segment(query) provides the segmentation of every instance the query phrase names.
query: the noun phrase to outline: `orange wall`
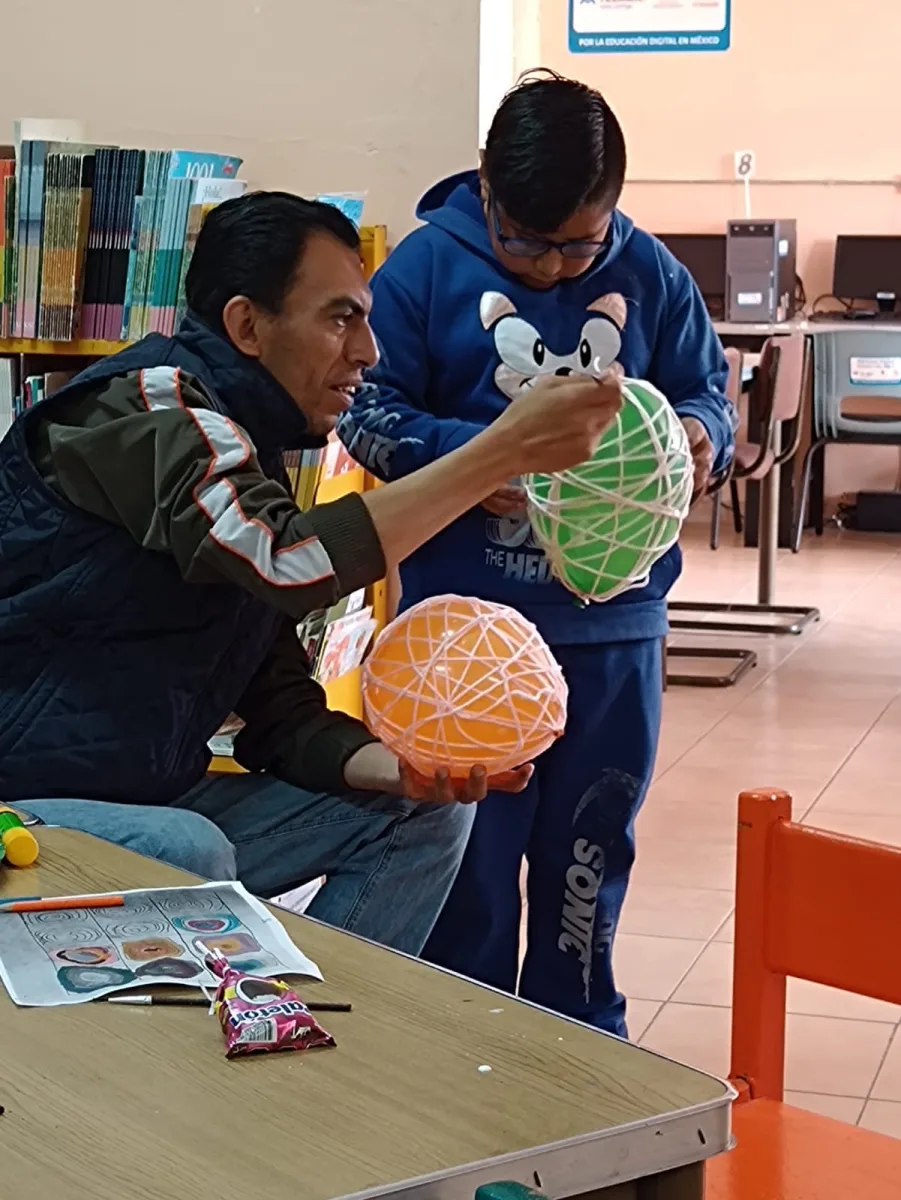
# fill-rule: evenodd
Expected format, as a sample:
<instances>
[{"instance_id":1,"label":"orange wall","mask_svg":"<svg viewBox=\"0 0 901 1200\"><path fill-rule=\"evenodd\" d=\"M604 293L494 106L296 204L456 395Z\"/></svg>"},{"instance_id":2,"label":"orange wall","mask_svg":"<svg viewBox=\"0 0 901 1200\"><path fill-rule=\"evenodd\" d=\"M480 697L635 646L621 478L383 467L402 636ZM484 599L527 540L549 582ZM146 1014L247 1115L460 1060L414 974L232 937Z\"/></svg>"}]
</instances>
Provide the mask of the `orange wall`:
<instances>
[{"instance_id":1,"label":"orange wall","mask_svg":"<svg viewBox=\"0 0 901 1200\"><path fill-rule=\"evenodd\" d=\"M751 189L754 216L797 218L799 228L799 268L809 301L830 290L834 240L837 233L901 232L901 144L896 133L901 115L901 93L897 91L898 48L901 43L901 0L867 0L859 4L829 0L733 0L732 48L726 53L570 55L566 47L567 0L540 0L540 51L543 64L585 80L605 92L623 124L630 150L629 182L622 207L644 227L657 232L719 231L730 217L744 215L743 191L732 179L734 150L751 148L757 155L757 179ZM898 466L897 452L841 448L830 453L827 488L832 495L849 488L893 486Z\"/></svg>"}]
</instances>

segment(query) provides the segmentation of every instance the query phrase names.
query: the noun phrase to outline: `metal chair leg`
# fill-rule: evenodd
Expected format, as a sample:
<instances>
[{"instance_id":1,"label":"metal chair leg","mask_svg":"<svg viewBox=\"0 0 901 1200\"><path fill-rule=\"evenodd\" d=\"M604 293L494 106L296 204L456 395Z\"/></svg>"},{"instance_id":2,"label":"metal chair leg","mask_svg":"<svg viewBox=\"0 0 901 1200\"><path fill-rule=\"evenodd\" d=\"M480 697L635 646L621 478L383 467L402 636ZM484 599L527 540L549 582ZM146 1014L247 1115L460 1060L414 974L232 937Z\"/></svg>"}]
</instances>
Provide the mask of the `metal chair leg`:
<instances>
[{"instance_id":1,"label":"metal chair leg","mask_svg":"<svg viewBox=\"0 0 901 1200\"><path fill-rule=\"evenodd\" d=\"M792 541L792 552L797 554L800 550L805 519L809 502L812 472L814 460L817 453L822 451L826 444L826 438L820 438L811 443L805 454L803 464L800 491L796 513Z\"/></svg>"},{"instance_id":2,"label":"metal chair leg","mask_svg":"<svg viewBox=\"0 0 901 1200\"><path fill-rule=\"evenodd\" d=\"M719 545L720 529L720 523L722 504L722 498L721 491L717 491L712 498L712 507L710 537L710 546L711 550L717 550Z\"/></svg>"},{"instance_id":3,"label":"metal chair leg","mask_svg":"<svg viewBox=\"0 0 901 1200\"><path fill-rule=\"evenodd\" d=\"M775 635L800 635L809 624L820 620L821 614L818 608L792 605L697 602L669 602L668 607L669 613L702 614L694 617L670 617L670 627L675 631L723 633L741 633ZM757 616L757 620L743 619ZM706 619L703 614L710 614Z\"/></svg>"},{"instance_id":4,"label":"metal chair leg","mask_svg":"<svg viewBox=\"0 0 901 1200\"><path fill-rule=\"evenodd\" d=\"M737 535L743 534L743 519L742 515L740 495L736 479L733 477L730 481L730 496L733 514L733 525Z\"/></svg>"},{"instance_id":5,"label":"metal chair leg","mask_svg":"<svg viewBox=\"0 0 901 1200\"><path fill-rule=\"evenodd\" d=\"M733 686L739 682L747 672L756 667L758 659L755 652L740 648L733 649L702 647L668 647L667 654L669 658L677 657L710 660L722 660L735 663L732 669L725 674L713 675L692 675L682 672L667 672L667 685L711 688L723 688Z\"/></svg>"}]
</instances>

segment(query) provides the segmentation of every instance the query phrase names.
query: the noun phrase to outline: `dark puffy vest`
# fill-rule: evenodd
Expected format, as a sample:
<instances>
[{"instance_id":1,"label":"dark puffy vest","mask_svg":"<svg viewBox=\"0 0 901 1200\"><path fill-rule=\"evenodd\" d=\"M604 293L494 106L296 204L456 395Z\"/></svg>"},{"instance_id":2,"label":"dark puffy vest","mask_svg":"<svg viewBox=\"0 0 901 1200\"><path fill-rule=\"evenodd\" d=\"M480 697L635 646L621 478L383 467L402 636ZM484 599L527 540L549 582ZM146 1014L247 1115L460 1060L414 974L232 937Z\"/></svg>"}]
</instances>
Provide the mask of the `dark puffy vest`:
<instances>
[{"instance_id":1,"label":"dark puffy vest","mask_svg":"<svg viewBox=\"0 0 901 1200\"><path fill-rule=\"evenodd\" d=\"M19 418L0 444L0 801L63 797L170 804L202 778L210 761L206 743L237 703L271 647L283 615L231 583L186 584L170 556L144 550L124 530L75 508L44 483L29 455L30 424L79 390L93 389L110 377L162 364L180 367L203 382L217 407L251 434L264 470L274 478L283 475L282 451L320 443L306 435L304 418L274 377L190 315L173 339L154 334L120 354L89 367L65 388Z\"/></svg>"}]
</instances>

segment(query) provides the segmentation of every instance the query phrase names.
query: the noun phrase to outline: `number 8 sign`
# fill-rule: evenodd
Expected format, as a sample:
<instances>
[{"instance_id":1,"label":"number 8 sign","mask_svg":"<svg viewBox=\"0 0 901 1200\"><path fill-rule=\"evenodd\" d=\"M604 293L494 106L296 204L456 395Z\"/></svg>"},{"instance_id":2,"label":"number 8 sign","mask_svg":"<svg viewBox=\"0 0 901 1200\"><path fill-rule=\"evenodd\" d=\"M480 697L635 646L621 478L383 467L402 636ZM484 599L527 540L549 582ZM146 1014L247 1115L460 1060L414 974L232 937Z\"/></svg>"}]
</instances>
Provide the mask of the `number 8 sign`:
<instances>
[{"instance_id":1,"label":"number 8 sign","mask_svg":"<svg viewBox=\"0 0 901 1200\"><path fill-rule=\"evenodd\" d=\"M754 176L755 170L755 155L753 151L747 150L739 150L734 152L734 166L735 176L737 180L742 182L751 180Z\"/></svg>"}]
</instances>

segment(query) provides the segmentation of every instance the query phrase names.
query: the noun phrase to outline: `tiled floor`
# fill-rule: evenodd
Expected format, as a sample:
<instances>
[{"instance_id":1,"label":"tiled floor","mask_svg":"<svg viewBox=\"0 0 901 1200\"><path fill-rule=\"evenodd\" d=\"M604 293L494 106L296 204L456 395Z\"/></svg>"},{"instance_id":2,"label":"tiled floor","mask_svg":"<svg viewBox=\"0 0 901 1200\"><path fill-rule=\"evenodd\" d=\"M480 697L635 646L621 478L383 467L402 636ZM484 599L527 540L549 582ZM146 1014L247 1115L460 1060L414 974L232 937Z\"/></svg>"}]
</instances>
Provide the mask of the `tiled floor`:
<instances>
[{"instance_id":1,"label":"tiled floor","mask_svg":"<svg viewBox=\"0 0 901 1200\"><path fill-rule=\"evenodd\" d=\"M799 637L728 637L727 641L756 648L760 666L737 687L729 690L675 689L668 691L656 781L638 821L638 859L616 946L617 979L631 999L630 1032L646 1046L721 1075L728 1071L728 1054L736 795L742 788L779 785L793 793L797 820L901 845L901 539L834 533L806 543L801 555L780 554L777 601L821 607L824 621ZM901 1008L794 980L790 985L786 1081L791 1103L901 1137ZM680 599L755 599L756 553L733 545L710 553L698 528L679 590ZM693 635L681 639L696 645L714 640Z\"/></svg>"}]
</instances>

